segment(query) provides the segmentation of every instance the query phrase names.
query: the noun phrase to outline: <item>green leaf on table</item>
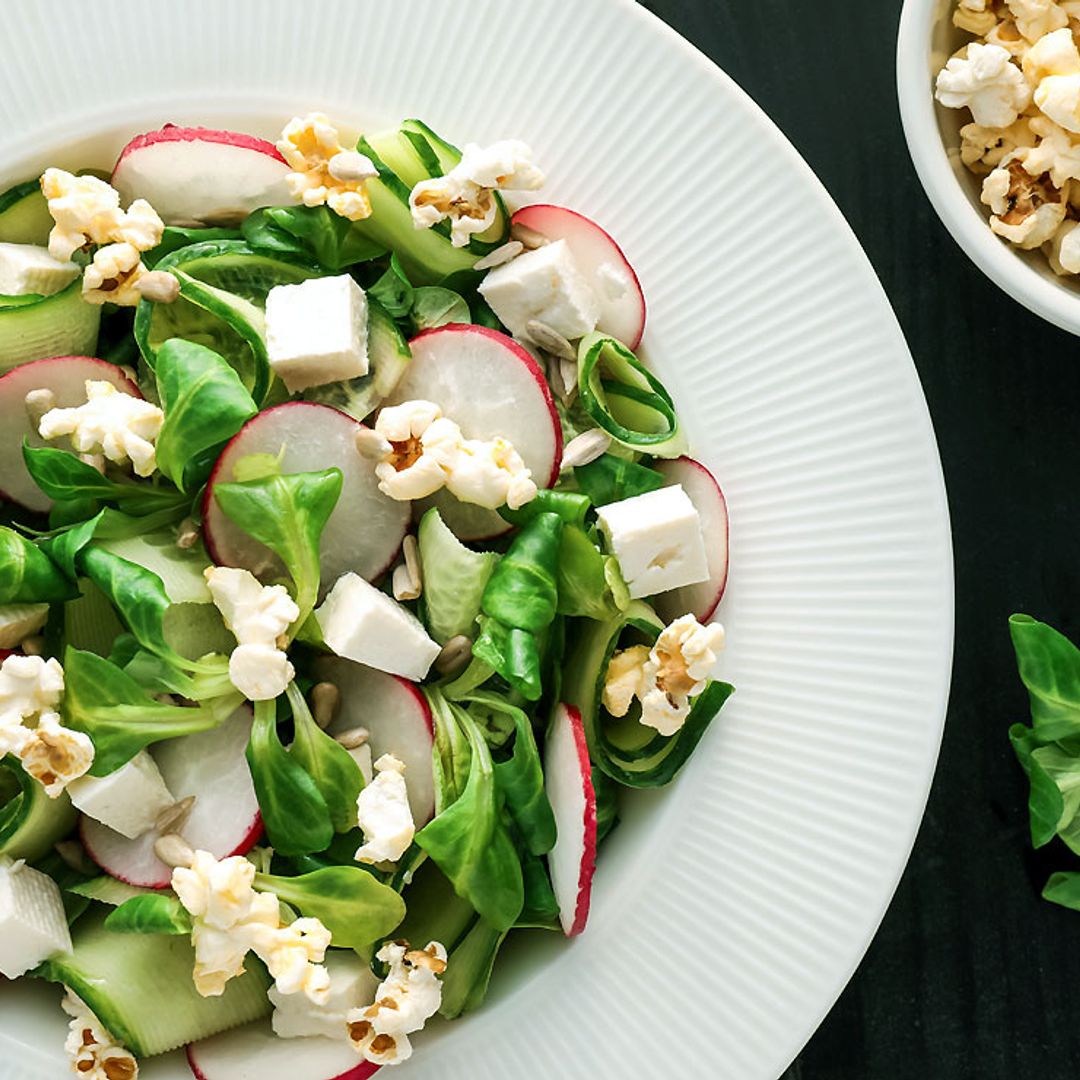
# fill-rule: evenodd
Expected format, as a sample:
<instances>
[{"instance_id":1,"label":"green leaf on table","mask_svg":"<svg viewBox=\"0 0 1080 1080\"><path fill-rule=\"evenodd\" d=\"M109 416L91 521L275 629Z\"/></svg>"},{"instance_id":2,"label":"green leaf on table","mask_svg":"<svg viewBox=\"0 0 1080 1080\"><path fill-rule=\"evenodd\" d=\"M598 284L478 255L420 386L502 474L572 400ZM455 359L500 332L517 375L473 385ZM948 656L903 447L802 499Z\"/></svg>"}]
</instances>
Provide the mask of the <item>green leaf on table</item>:
<instances>
[{"instance_id":1,"label":"green leaf on table","mask_svg":"<svg viewBox=\"0 0 1080 1080\"><path fill-rule=\"evenodd\" d=\"M286 690L294 721L294 739L288 752L307 772L324 798L335 830L340 833L347 832L357 826L357 797L364 787L364 779L358 764L344 747L319 727L313 717L301 691L293 681Z\"/></svg>"},{"instance_id":2,"label":"green leaf on table","mask_svg":"<svg viewBox=\"0 0 1080 1080\"><path fill-rule=\"evenodd\" d=\"M1080 910L1080 872L1059 872L1051 875L1042 891L1042 897L1049 901L1074 910Z\"/></svg>"},{"instance_id":3,"label":"green leaf on table","mask_svg":"<svg viewBox=\"0 0 1080 1080\"><path fill-rule=\"evenodd\" d=\"M57 602L78 598L79 592L73 581L66 577L48 555L32 542L11 528L0 526L0 604L11 604Z\"/></svg>"},{"instance_id":4,"label":"green leaf on table","mask_svg":"<svg viewBox=\"0 0 1080 1080\"><path fill-rule=\"evenodd\" d=\"M307 917L319 919L331 933L335 946L362 950L392 933L400 924L406 913L405 903L400 895L368 871L357 866L338 866L321 869L296 877L281 877L257 873L254 884L256 889L272 893Z\"/></svg>"},{"instance_id":5,"label":"green leaf on table","mask_svg":"<svg viewBox=\"0 0 1080 1080\"><path fill-rule=\"evenodd\" d=\"M192 919L176 896L166 893L155 893L136 896L122 903L106 917L104 924L106 929L118 933L155 934L178 936L188 936L192 930Z\"/></svg>"},{"instance_id":6,"label":"green leaf on table","mask_svg":"<svg viewBox=\"0 0 1080 1080\"><path fill-rule=\"evenodd\" d=\"M200 344L173 337L158 348L154 373L165 418L156 445L158 468L182 491L191 491L205 482L221 447L259 410L235 371L220 355Z\"/></svg>"},{"instance_id":7,"label":"green leaf on table","mask_svg":"<svg viewBox=\"0 0 1080 1080\"><path fill-rule=\"evenodd\" d=\"M300 763L284 748L277 731L275 705L273 701L254 702L254 721L246 755L267 835L273 848L283 856L304 855L325 850L333 840L335 831L328 806L316 783Z\"/></svg>"},{"instance_id":8,"label":"green leaf on table","mask_svg":"<svg viewBox=\"0 0 1080 1080\"><path fill-rule=\"evenodd\" d=\"M524 905L524 889L521 864L503 818L502 799L496 781L491 754L480 728L466 710L451 702L441 702L433 711L437 725L455 724L460 733L444 738L447 745L455 746L467 741L469 752L467 773L462 763L454 763L455 785L461 793L448 805L444 802L436 817L417 833L416 841L431 857L453 884L457 893L471 904L496 930L505 931L514 924ZM434 705L439 695L433 690L430 695Z\"/></svg>"},{"instance_id":9,"label":"green leaf on table","mask_svg":"<svg viewBox=\"0 0 1080 1080\"><path fill-rule=\"evenodd\" d=\"M277 475L242 482L221 483L214 486L214 496L222 510L233 523L273 551L283 562L294 583L296 603L300 609L300 616L294 626L300 628L314 608L318 596L320 580L319 550L321 534L341 494L343 479L340 469L333 468L322 471Z\"/></svg>"},{"instance_id":10,"label":"green leaf on table","mask_svg":"<svg viewBox=\"0 0 1080 1080\"><path fill-rule=\"evenodd\" d=\"M115 771L148 746L160 741L209 730L219 725L240 703L240 696L224 698L196 707L182 707L161 703L151 696L128 674L98 655L68 647L64 655L65 689L61 710L65 726L88 734L94 744L95 754L90 774L103 777Z\"/></svg>"},{"instance_id":11,"label":"green leaf on table","mask_svg":"<svg viewBox=\"0 0 1080 1080\"><path fill-rule=\"evenodd\" d=\"M1042 742L1056 741L1080 735L1080 650L1061 633L1027 615L1017 614L1010 617L1009 626L1021 678L1028 692L1034 729Z\"/></svg>"}]
</instances>

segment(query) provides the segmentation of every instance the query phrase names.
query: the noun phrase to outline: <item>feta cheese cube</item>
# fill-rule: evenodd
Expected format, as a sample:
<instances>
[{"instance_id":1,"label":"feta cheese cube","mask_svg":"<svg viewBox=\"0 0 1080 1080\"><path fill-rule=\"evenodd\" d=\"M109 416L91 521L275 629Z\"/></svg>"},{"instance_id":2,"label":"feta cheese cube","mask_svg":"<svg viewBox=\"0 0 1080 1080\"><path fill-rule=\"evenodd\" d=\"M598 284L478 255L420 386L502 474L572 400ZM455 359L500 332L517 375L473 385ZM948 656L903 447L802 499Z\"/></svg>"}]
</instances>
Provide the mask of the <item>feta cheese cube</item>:
<instances>
[{"instance_id":1,"label":"feta cheese cube","mask_svg":"<svg viewBox=\"0 0 1080 1080\"><path fill-rule=\"evenodd\" d=\"M616 557L632 598L646 597L708 579L708 565L699 514L680 484L674 485L597 508L598 522L611 551Z\"/></svg>"},{"instance_id":2,"label":"feta cheese cube","mask_svg":"<svg viewBox=\"0 0 1080 1080\"><path fill-rule=\"evenodd\" d=\"M365 375L369 369L367 334L367 300L364 292L348 274L333 277L315 278L298 284L277 286L270 290L266 305L266 334L268 357L272 368L292 394L311 387Z\"/></svg>"},{"instance_id":3,"label":"feta cheese cube","mask_svg":"<svg viewBox=\"0 0 1080 1080\"><path fill-rule=\"evenodd\" d=\"M347 1041L346 1015L352 1009L371 1000L379 982L368 965L354 953L338 949L327 953L324 965L330 974L330 984L325 1004L315 1005L303 994L283 994L274 986L268 991L268 998L275 1008L272 1019L273 1030L279 1038L322 1037Z\"/></svg>"},{"instance_id":4,"label":"feta cheese cube","mask_svg":"<svg viewBox=\"0 0 1080 1080\"><path fill-rule=\"evenodd\" d=\"M0 295L15 296L31 294L52 295L72 282L80 273L79 267L71 262L63 262L52 257L46 248L28 244L0 243Z\"/></svg>"},{"instance_id":5,"label":"feta cheese cube","mask_svg":"<svg viewBox=\"0 0 1080 1080\"><path fill-rule=\"evenodd\" d=\"M56 954L71 952L72 943L59 888L50 877L19 862L0 864L0 973L10 979L16 979Z\"/></svg>"},{"instance_id":6,"label":"feta cheese cube","mask_svg":"<svg viewBox=\"0 0 1080 1080\"><path fill-rule=\"evenodd\" d=\"M600 304L597 296L581 272L566 241L560 240L523 254L490 271L479 286L479 291L499 318L515 337L528 339L527 324L533 320L542 322L572 342L595 329L600 315Z\"/></svg>"},{"instance_id":7,"label":"feta cheese cube","mask_svg":"<svg viewBox=\"0 0 1080 1080\"><path fill-rule=\"evenodd\" d=\"M130 839L135 839L151 829L160 813L174 804L175 800L167 787L153 758L144 750L121 767L103 778L85 775L70 783L67 790L75 807L86 815Z\"/></svg>"},{"instance_id":8,"label":"feta cheese cube","mask_svg":"<svg viewBox=\"0 0 1080 1080\"><path fill-rule=\"evenodd\" d=\"M326 645L338 655L386 672L417 681L425 678L441 647L429 637L420 621L404 607L354 573L347 573L338 579L316 615Z\"/></svg>"}]
</instances>

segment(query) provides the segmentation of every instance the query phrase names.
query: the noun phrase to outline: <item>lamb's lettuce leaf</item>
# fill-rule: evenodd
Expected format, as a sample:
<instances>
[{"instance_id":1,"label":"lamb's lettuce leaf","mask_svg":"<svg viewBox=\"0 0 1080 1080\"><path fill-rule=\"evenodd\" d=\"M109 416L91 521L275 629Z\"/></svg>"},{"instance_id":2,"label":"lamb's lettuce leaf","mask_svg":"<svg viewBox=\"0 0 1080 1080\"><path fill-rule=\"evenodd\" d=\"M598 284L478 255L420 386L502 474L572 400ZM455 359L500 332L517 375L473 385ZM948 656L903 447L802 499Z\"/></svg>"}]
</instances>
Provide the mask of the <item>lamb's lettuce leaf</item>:
<instances>
[{"instance_id":1,"label":"lamb's lettuce leaf","mask_svg":"<svg viewBox=\"0 0 1080 1080\"><path fill-rule=\"evenodd\" d=\"M118 933L157 934L175 936L188 936L192 930L192 918L176 896L169 893L155 893L135 896L123 902L105 918L105 929Z\"/></svg>"},{"instance_id":2,"label":"lamb's lettuce leaf","mask_svg":"<svg viewBox=\"0 0 1080 1080\"><path fill-rule=\"evenodd\" d=\"M73 599L79 596L77 587L38 546L11 528L0 526L0 604L13 604L55 602Z\"/></svg>"},{"instance_id":3,"label":"lamb's lettuce leaf","mask_svg":"<svg viewBox=\"0 0 1080 1080\"><path fill-rule=\"evenodd\" d=\"M385 254L385 249L374 242L351 222L326 207L289 206L264 208L254 212L242 224L242 235L251 248L303 256L313 259L319 266L331 271L339 271L358 263L365 262Z\"/></svg>"}]
</instances>

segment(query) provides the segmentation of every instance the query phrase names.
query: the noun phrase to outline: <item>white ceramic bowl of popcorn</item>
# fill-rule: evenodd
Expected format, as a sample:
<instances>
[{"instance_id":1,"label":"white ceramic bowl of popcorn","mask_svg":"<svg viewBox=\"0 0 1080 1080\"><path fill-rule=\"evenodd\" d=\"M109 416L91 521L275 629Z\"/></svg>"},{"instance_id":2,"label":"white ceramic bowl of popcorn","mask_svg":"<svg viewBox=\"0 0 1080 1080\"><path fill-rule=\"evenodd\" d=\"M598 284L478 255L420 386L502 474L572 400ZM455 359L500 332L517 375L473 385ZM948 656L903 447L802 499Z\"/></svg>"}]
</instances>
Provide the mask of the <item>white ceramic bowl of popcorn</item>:
<instances>
[{"instance_id":1,"label":"white ceramic bowl of popcorn","mask_svg":"<svg viewBox=\"0 0 1080 1080\"><path fill-rule=\"evenodd\" d=\"M899 101L906 138L918 175L939 217L961 248L992 281L1026 308L1062 328L1080 335L1080 276L1055 275L1046 254L1039 248L1026 252L994 234L989 225L990 209L980 201L984 177L971 172L961 160L961 128L973 121L969 109L945 108L934 99L935 78L955 51L976 38L953 25L952 16L957 0L905 0L899 33L897 67ZM1074 204L1080 201L1080 180L1072 182ZM1043 0L1027 0L1037 5Z\"/></svg>"}]
</instances>

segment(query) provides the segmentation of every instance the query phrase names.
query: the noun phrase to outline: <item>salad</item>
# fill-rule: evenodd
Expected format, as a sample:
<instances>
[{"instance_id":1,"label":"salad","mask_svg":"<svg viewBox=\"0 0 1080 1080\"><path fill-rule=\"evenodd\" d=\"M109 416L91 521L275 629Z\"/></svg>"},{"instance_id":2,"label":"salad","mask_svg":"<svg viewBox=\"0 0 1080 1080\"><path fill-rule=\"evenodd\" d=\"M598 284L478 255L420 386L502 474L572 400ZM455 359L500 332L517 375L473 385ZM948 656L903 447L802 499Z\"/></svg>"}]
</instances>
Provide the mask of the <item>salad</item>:
<instances>
[{"instance_id":1,"label":"salad","mask_svg":"<svg viewBox=\"0 0 1080 1080\"><path fill-rule=\"evenodd\" d=\"M713 618L727 579L727 508L715 478L692 458L671 395L637 355L646 324L643 292L620 248L601 227L572 209L524 201L545 182L528 146L514 139L458 150L418 120L355 140L318 113L289 121L276 144L236 132L169 126L132 138L110 174L50 169L0 196L0 846L0 974L62 985L72 1070L88 1080L135 1080L142 1060L182 1047L200 1080L353 1078L406 1061L426 1023L479 1008L508 934L585 931L598 848L615 826L625 789L662 787L677 775L733 689L715 676L725 632Z\"/></svg>"}]
</instances>

